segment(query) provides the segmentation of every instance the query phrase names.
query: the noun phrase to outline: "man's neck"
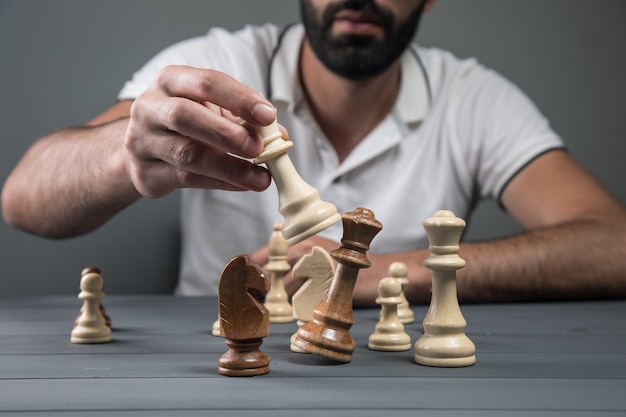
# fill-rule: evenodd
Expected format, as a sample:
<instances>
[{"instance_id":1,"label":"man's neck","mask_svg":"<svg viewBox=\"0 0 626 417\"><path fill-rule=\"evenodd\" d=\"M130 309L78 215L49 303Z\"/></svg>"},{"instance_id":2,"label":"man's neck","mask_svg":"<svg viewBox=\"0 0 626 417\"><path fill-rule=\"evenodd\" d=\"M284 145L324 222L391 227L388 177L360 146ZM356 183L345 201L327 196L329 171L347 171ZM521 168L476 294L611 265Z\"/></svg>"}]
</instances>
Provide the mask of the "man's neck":
<instances>
[{"instance_id":1,"label":"man's neck","mask_svg":"<svg viewBox=\"0 0 626 417\"><path fill-rule=\"evenodd\" d=\"M340 160L343 161L354 148L384 119L392 108L398 93L400 81L400 62L396 62L383 73L373 78L357 81L345 79L331 72L317 59L308 42L305 40L300 58L300 71L302 84L314 116L322 130L334 147Z\"/></svg>"}]
</instances>

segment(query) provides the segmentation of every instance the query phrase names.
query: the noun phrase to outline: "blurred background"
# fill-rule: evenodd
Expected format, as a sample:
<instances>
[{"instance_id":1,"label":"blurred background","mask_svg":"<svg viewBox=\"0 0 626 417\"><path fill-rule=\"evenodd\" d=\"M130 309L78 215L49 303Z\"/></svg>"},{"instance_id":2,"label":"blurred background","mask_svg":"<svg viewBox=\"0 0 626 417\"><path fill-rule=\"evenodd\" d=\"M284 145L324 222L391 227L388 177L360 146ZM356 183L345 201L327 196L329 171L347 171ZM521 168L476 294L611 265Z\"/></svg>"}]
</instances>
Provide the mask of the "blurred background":
<instances>
[{"instance_id":1,"label":"blurred background","mask_svg":"<svg viewBox=\"0 0 626 417\"><path fill-rule=\"evenodd\" d=\"M213 25L235 30L248 23L257 24L268 22L285 24L299 19L299 2L292 0L105 0L0 0L0 179L2 183L31 143L41 136L56 129L84 123L112 105L121 86L144 62L168 44L205 33ZM517 84L532 98L566 142L572 154L599 178L622 202L626 202L625 156L626 122L624 99L626 95L626 0L554 0L536 1L500 0L438 0L433 11L423 17L417 39L421 45L445 48L462 57L476 57ZM0 220L0 297L36 294L77 294L81 268L92 265L102 268L106 293L169 293L174 287L178 265L178 192L159 200L142 200L92 234L67 240L47 240L11 229ZM493 202L483 202L469 222L467 239L489 239L519 231L518 227Z\"/></svg>"}]
</instances>

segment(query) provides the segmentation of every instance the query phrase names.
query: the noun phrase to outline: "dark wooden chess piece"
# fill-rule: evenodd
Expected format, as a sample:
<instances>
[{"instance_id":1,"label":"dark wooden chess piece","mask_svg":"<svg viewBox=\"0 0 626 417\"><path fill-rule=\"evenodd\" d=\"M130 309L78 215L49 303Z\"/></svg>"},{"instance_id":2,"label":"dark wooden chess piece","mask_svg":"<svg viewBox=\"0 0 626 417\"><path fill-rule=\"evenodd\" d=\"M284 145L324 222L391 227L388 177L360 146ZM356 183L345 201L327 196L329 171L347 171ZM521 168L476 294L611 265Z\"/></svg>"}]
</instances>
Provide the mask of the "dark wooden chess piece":
<instances>
[{"instance_id":1,"label":"dark wooden chess piece","mask_svg":"<svg viewBox=\"0 0 626 417\"><path fill-rule=\"evenodd\" d=\"M229 349L218 359L218 373L227 376L252 376L265 374L270 371L270 357L259 349L264 339L269 333L269 312L263 304L265 295L269 289L270 283L268 278L264 276L260 268L255 264L250 263L248 255L239 255L231 260L226 266L221 275L219 285L219 305L220 331Z\"/></svg>"},{"instance_id":2,"label":"dark wooden chess piece","mask_svg":"<svg viewBox=\"0 0 626 417\"><path fill-rule=\"evenodd\" d=\"M359 269L366 268L371 265L366 253L373 238L382 228L381 223L375 219L374 214L370 209L358 208L354 211L343 214L342 219L344 232L340 248L332 251L331 255L338 263L333 280L326 295L314 310L312 320L300 327L293 342L296 347L308 352L339 362L346 363L352 361L352 354L355 348L355 343L349 331L354 323L352 297Z\"/></svg>"}]
</instances>

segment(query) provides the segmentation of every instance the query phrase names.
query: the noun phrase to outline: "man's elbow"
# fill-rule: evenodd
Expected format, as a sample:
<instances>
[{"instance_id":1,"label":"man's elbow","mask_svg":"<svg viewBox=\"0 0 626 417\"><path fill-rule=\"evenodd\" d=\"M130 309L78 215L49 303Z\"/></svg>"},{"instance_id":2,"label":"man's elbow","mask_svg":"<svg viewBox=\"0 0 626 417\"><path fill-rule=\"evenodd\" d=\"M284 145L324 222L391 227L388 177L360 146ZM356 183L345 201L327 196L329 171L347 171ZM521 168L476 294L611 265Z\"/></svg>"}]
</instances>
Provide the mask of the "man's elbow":
<instances>
[{"instance_id":1,"label":"man's elbow","mask_svg":"<svg viewBox=\"0 0 626 417\"><path fill-rule=\"evenodd\" d=\"M2 216L5 223L12 228L45 238L56 239L64 238L68 236L60 231L58 227L50 227L50 222L43 221L46 219L45 213L38 212L31 207L31 204L21 188L16 186L8 181L4 186L0 195L0 204Z\"/></svg>"}]
</instances>

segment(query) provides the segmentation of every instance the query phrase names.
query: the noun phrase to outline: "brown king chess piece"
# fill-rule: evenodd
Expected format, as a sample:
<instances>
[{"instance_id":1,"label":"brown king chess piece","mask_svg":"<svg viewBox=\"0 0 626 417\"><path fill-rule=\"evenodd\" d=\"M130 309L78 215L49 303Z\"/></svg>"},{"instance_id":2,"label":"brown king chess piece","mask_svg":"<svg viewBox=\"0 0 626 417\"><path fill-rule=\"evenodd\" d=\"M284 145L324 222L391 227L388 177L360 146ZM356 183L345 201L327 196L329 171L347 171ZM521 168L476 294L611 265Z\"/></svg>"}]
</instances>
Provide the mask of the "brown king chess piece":
<instances>
[{"instance_id":1,"label":"brown king chess piece","mask_svg":"<svg viewBox=\"0 0 626 417\"><path fill-rule=\"evenodd\" d=\"M250 263L248 255L239 255L231 260L224 269L220 278L218 291L220 331L229 349L218 359L218 373L227 376L252 376L265 374L270 371L270 357L259 349L265 337L269 334L269 312L263 305L265 295L269 289L269 279L265 277L260 269L256 264Z\"/></svg>"},{"instance_id":2,"label":"brown king chess piece","mask_svg":"<svg viewBox=\"0 0 626 417\"><path fill-rule=\"evenodd\" d=\"M293 342L296 347L305 351L342 363L349 363L352 359L352 354L355 348L355 343L349 331L354 322L353 315L353 292L359 270L371 265L366 253L373 238L382 228L381 223L375 219L374 214L371 210L364 208L357 208L354 212L343 213L343 237L341 241L341 247L331 252L331 256L338 262L333 279L326 295L313 311L312 319L299 328Z\"/></svg>"},{"instance_id":3,"label":"brown king chess piece","mask_svg":"<svg viewBox=\"0 0 626 417\"><path fill-rule=\"evenodd\" d=\"M284 140L280 131L276 119L270 126L258 126L244 121L243 125L253 130L264 140L264 150L253 162L257 164L266 163L270 173L276 184L279 196L279 212L284 216L283 233L289 246L293 245L324 230L339 221L341 217L333 204L320 199L319 191L304 181L296 170L287 154L288 149L293 146L293 142Z\"/></svg>"}]
</instances>

